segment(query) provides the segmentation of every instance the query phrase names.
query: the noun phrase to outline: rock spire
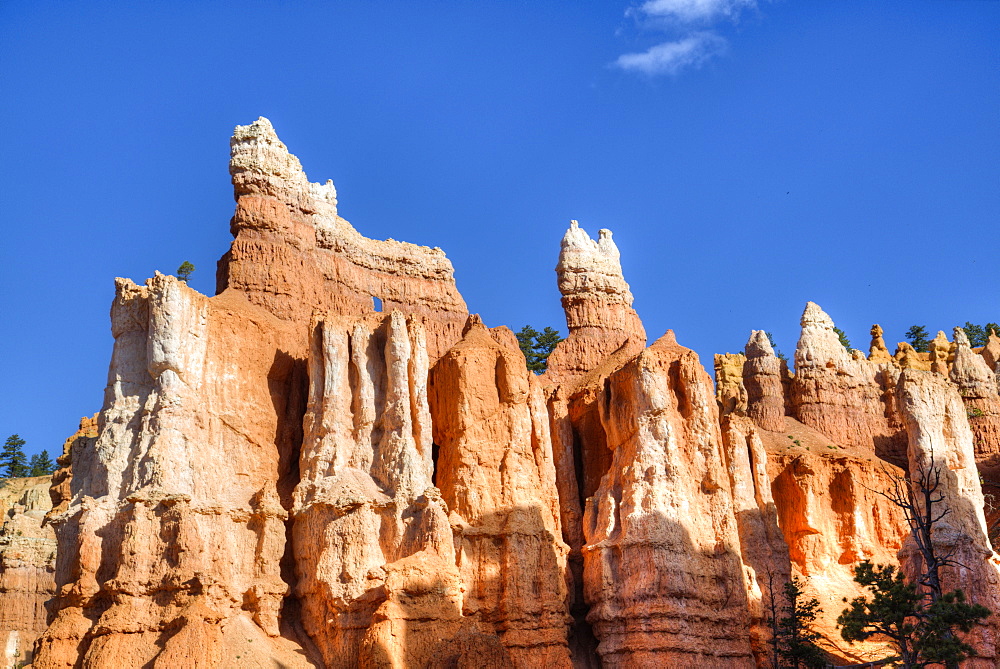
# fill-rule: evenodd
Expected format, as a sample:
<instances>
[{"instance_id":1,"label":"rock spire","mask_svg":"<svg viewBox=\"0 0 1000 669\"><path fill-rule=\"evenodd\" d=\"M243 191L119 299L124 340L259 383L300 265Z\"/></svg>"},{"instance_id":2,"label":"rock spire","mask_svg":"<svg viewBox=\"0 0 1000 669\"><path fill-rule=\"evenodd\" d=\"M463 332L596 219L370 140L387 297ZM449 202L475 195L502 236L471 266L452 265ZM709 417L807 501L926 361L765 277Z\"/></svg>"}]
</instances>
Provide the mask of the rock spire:
<instances>
[{"instance_id":1,"label":"rock spire","mask_svg":"<svg viewBox=\"0 0 1000 669\"><path fill-rule=\"evenodd\" d=\"M610 230L602 229L596 242L574 220L562 239L559 260L556 270L570 336L559 344L549 359L546 379L553 382L563 382L583 376L621 348L634 354L645 346L646 338L645 330L632 306L633 297L622 273L620 254Z\"/></svg>"}]
</instances>

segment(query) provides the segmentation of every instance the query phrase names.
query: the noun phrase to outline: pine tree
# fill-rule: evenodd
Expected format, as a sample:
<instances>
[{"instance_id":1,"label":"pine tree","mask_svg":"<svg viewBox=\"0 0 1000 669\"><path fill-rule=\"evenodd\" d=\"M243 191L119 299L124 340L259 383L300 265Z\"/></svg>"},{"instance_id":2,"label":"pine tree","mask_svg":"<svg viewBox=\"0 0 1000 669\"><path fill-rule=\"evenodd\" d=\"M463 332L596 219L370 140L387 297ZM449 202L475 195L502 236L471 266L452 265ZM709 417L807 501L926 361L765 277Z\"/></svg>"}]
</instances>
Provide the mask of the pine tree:
<instances>
[{"instance_id":1,"label":"pine tree","mask_svg":"<svg viewBox=\"0 0 1000 669\"><path fill-rule=\"evenodd\" d=\"M883 635L889 638L899 653L894 659L906 669L943 665L949 669L957 669L959 663L973 652L973 648L959 639L956 632L968 633L976 623L992 614L983 605L966 603L962 590L943 592L940 572L943 567L959 565L952 557L953 551L941 552L932 539L934 526L951 512L943 503L946 497L940 492L942 472L938 465L927 468L919 466L913 481L890 473L891 491L881 494L903 510L921 558L921 571L911 583L892 565L876 565L864 560L854 569L855 581L870 590L871 595L854 598L838 618L842 637L849 642L866 640L872 636Z\"/></svg>"},{"instance_id":2,"label":"pine tree","mask_svg":"<svg viewBox=\"0 0 1000 669\"><path fill-rule=\"evenodd\" d=\"M783 361L787 362L787 358L777 347L774 340L773 336L771 332L767 331L765 334L774 352L776 357Z\"/></svg>"},{"instance_id":3,"label":"pine tree","mask_svg":"<svg viewBox=\"0 0 1000 669\"><path fill-rule=\"evenodd\" d=\"M834 327L833 330L838 335L840 342L848 352L851 352L852 348L849 340L844 332L838 327Z\"/></svg>"},{"instance_id":4,"label":"pine tree","mask_svg":"<svg viewBox=\"0 0 1000 669\"><path fill-rule=\"evenodd\" d=\"M42 449L41 453L32 456L30 461L29 468L30 471L29 476L42 476L50 474L54 471L56 467L50 458L46 450Z\"/></svg>"},{"instance_id":5,"label":"pine tree","mask_svg":"<svg viewBox=\"0 0 1000 669\"><path fill-rule=\"evenodd\" d=\"M526 324L519 332L515 333L520 348L525 357L527 368L537 374L543 373L547 368L547 359L559 342L563 340L558 331L546 326L541 332Z\"/></svg>"},{"instance_id":6,"label":"pine tree","mask_svg":"<svg viewBox=\"0 0 1000 669\"><path fill-rule=\"evenodd\" d=\"M0 467L4 467L4 475L9 478L23 477L28 475L29 470L23 448L26 442L22 439L16 433L7 438L2 452L0 452Z\"/></svg>"},{"instance_id":7,"label":"pine tree","mask_svg":"<svg viewBox=\"0 0 1000 669\"><path fill-rule=\"evenodd\" d=\"M529 325L525 325L519 332L515 333L517 339L522 353L525 357L527 368L535 372L533 365L538 365L535 359L534 346L535 339L540 333Z\"/></svg>"},{"instance_id":8,"label":"pine tree","mask_svg":"<svg viewBox=\"0 0 1000 669\"><path fill-rule=\"evenodd\" d=\"M194 265L188 261L184 261L179 267L177 271L177 276L180 280L185 282L185 283L189 280L190 276L196 269Z\"/></svg>"},{"instance_id":9,"label":"pine tree","mask_svg":"<svg viewBox=\"0 0 1000 669\"><path fill-rule=\"evenodd\" d=\"M799 669L804 668L813 669L827 666L825 655L816 644L821 636L813 630L813 625L818 614L822 612L818 600L814 598L805 599L802 587L802 581L796 576L784 584L785 605L781 610L782 614L774 628L777 654L783 661L783 666Z\"/></svg>"},{"instance_id":10,"label":"pine tree","mask_svg":"<svg viewBox=\"0 0 1000 669\"><path fill-rule=\"evenodd\" d=\"M914 325L909 328L905 334L907 340L917 352L929 352L929 335L925 326L918 325Z\"/></svg>"}]
</instances>

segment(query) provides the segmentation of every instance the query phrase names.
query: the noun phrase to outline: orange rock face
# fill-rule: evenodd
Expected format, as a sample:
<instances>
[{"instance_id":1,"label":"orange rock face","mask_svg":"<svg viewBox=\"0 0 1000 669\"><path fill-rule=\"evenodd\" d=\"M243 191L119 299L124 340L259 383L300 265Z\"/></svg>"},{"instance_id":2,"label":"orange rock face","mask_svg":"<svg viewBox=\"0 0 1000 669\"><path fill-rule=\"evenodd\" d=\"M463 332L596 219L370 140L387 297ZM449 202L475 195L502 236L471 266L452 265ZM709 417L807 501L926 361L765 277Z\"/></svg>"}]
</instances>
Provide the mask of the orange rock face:
<instances>
[{"instance_id":1,"label":"orange rock face","mask_svg":"<svg viewBox=\"0 0 1000 669\"><path fill-rule=\"evenodd\" d=\"M1000 480L1000 395L997 391L996 378L985 359L971 349L963 328L955 328L955 351L949 375L964 403L969 424L973 434L973 450L980 470L986 478L995 481Z\"/></svg>"},{"instance_id":2,"label":"orange rock face","mask_svg":"<svg viewBox=\"0 0 1000 669\"><path fill-rule=\"evenodd\" d=\"M905 464L905 436L894 406L892 393L895 369L889 364L854 359L840 343L831 318L811 301L801 317L802 332L795 354L795 375L792 381L790 402L793 416L802 423L821 432L839 445L865 447L874 443L877 455L895 464Z\"/></svg>"},{"instance_id":3,"label":"orange rock face","mask_svg":"<svg viewBox=\"0 0 1000 669\"><path fill-rule=\"evenodd\" d=\"M743 369L747 359L744 354L714 354L714 365L716 388L716 394L721 414L732 414L745 415L747 408L747 391L743 381Z\"/></svg>"},{"instance_id":4,"label":"orange rock face","mask_svg":"<svg viewBox=\"0 0 1000 669\"><path fill-rule=\"evenodd\" d=\"M836 657L853 662L868 661L885 657L889 650L883 643L848 645L840 636L835 620L844 607L843 601L862 594L861 589L853 580L853 566L865 559L882 564L893 564L908 530L901 510L876 492L887 489L891 474L899 471L861 449L836 446L824 435L788 417L782 432L760 432L767 452L772 493L781 530L788 544L793 573L804 578L808 594L820 601L822 612L816 620L816 631L822 635L820 646Z\"/></svg>"},{"instance_id":5,"label":"orange rock face","mask_svg":"<svg viewBox=\"0 0 1000 669\"><path fill-rule=\"evenodd\" d=\"M515 666L567 667L571 666L567 637L569 619L566 565L568 546L563 542L548 417L539 380L527 370L513 333L505 327L487 331L477 317L472 317L462 340L439 360L432 370L430 391L435 443L439 445L436 482L450 511L460 571L465 588L462 610L466 623L499 635Z\"/></svg>"},{"instance_id":6,"label":"orange rock face","mask_svg":"<svg viewBox=\"0 0 1000 669\"><path fill-rule=\"evenodd\" d=\"M598 649L605 666L636 667L647 666L754 667L749 638L749 617L737 532L711 382L694 353L678 345L670 332L609 376L599 405L613 455L611 468L587 505L584 530L585 593L591 608L588 617L601 644Z\"/></svg>"},{"instance_id":7,"label":"orange rock face","mask_svg":"<svg viewBox=\"0 0 1000 669\"><path fill-rule=\"evenodd\" d=\"M330 315L315 322L310 367L310 394L300 466L301 479L295 490L294 524L295 566L304 627L321 652L326 667L352 667L370 662L379 667L380 658L405 658L416 666L429 660L441 640L455 634L461 625L460 583L446 508L432 480L432 445L427 393L427 354L423 326L394 310L387 318L371 317L368 324ZM401 636L409 640L400 648Z\"/></svg>"},{"instance_id":8,"label":"orange rock face","mask_svg":"<svg viewBox=\"0 0 1000 669\"><path fill-rule=\"evenodd\" d=\"M835 622L844 598L860 595L860 589L853 581L852 566L863 559L892 564L908 530L900 510L876 493L890 481L886 472L896 469L876 459L870 450L835 445L827 436L786 416L780 431L765 430L749 419L732 414L723 417L723 433L732 484L743 559L747 570L754 650L759 666L769 666L770 630L764 619L773 599L779 607L784 605L782 586L792 574L803 579L806 596L818 598L822 608L814 629L821 635L820 647L844 663L879 659L887 654L887 646L875 643L850 646L841 639Z\"/></svg>"},{"instance_id":9,"label":"orange rock face","mask_svg":"<svg viewBox=\"0 0 1000 669\"><path fill-rule=\"evenodd\" d=\"M940 472L940 483L934 491L940 498L937 511L949 510L933 527L931 541L939 557L950 554L955 563L942 569L942 590L963 589L969 601L994 609L1000 598L1000 557L992 549L988 540L983 509L984 503L973 445L973 433L966 419L966 409L959 392L940 375L907 370L900 377L899 405L907 425L911 483L919 512L924 512L922 489L919 485L921 472ZM975 658L963 662L963 667L978 669L997 666L1000 661L1000 626L995 615L975 627L964 639L975 649ZM923 560L911 537L900 554L905 572L922 571ZM963 341L956 327L956 366L960 364L963 348L968 352L967 341Z\"/></svg>"},{"instance_id":10,"label":"orange rock face","mask_svg":"<svg viewBox=\"0 0 1000 669\"><path fill-rule=\"evenodd\" d=\"M788 578L799 575L824 608L816 627L832 660L861 661L885 655L879 644L848 647L834 626L843 598L858 594L850 570L860 560L913 563L900 510L879 496L897 465L926 462L933 445L948 464L953 520L937 537L973 565L947 578L979 599L997 597L997 559L983 539L983 503L974 463L989 472L999 452L996 337L980 353L939 336L930 355L902 347L894 358L874 325L871 357L843 349L827 314L810 302L804 314L793 376L757 330L741 355L716 356L718 393L696 355L668 334L648 347L610 230L594 241L574 221L562 241L557 274L569 331L540 378L527 370L513 334L469 316L442 250L364 237L338 215L334 184L312 184L264 118L235 131L230 168L236 196L232 246L219 263L217 296L205 296L160 273L141 286L119 278L111 318L115 343L102 412L68 441L51 484L51 510L43 527L45 481L20 490L0 535L0 629L8 663L35 638L34 668L172 667L496 667L752 667L772 664L769 614ZM991 622L971 635L983 658L996 659ZM52 527L58 547L53 574Z\"/></svg>"},{"instance_id":11,"label":"orange rock face","mask_svg":"<svg viewBox=\"0 0 1000 669\"><path fill-rule=\"evenodd\" d=\"M45 514L51 507L48 491L51 483L49 476L0 480L0 654L4 667L13 667L32 660L33 642L46 628L46 603L55 592L54 574L57 543L52 528L43 524Z\"/></svg>"},{"instance_id":12,"label":"orange rock face","mask_svg":"<svg viewBox=\"0 0 1000 669\"><path fill-rule=\"evenodd\" d=\"M112 312L112 331L116 338L105 405L98 419L98 437L73 450L69 500L61 513L51 515L60 542L54 619L39 644L35 667L104 666L112 662L156 666L211 666L223 657L272 658L299 666L294 630L282 630L277 616L289 588L280 576L287 512L280 502L291 466L288 438L280 429L286 407L295 398L295 370L279 355L281 335L292 338L268 312L233 297L205 298L174 278L158 275L142 287L121 279ZM242 649L248 638L255 644Z\"/></svg>"},{"instance_id":13,"label":"orange rock face","mask_svg":"<svg viewBox=\"0 0 1000 669\"><path fill-rule=\"evenodd\" d=\"M429 357L434 360L459 339L468 311L454 284L452 265L442 250L391 240L368 240L337 214L337 194L332 182L310 184L297 158L289 153L268 120L262 118L247 126L238 126L231 141L231 172L237 207L230 226L235 238L229 251L219 262L217 292L233 289L281 319L307 325L314 309L355 317L378 311L388 312L397 309L425 323Z\"/></svg>"},{"instance_id":14,"label":"orange rock face","mask_svg":"<svg viewBox=\"0 0 1000 669\"><path fill-rule=\"evenodd\" d=\"M783 383L786 367L782 361L776 357L765 332L757 330L753 332L746 348L746 361L743 369L742 380L747 393L747 416L761 428L774 431L781 431L784 427L785 407Z\"/></svg>"},{"instance_id":15,"label":"orange rock face","mask_svg":"<svg viewBox=\"0 0 1000 669\"><path fill-rule=\"evenodd\" d=\"M233 246L220 263L218 297L203 297L172 277L156 276L143 287L119 279L111 317L115 346L96 441L73 449L72 475L65 471L56 489L60 512L52 516L60 544L54 619L39 644L36 667L105 666L112 657L128 666L216 666L237 656L247 663L303 665L321 661L328 639L311 640L303 627L319 603L298 601L300 589L289 527L296 525L296 498L309 384L310 319L314 308L376 327L374 296L388 309L403 309L424 343L417 366L425 377L431 360L458 340L466 313L453 281L451 266L441 251L398 242L366 240L337 215L333 185L310 184L265 119L235 131L231 169L237 200ZM430 424L425 419L426 434L416 438L426 453L425 466L407 481L430 480ZM412 565L384 574L394 584L406 573L419 581L421 569L437 578L438 569ZM322 453L302 452L306 469ZM437 509L432 496L410 502ZM386 426L374 425L370 431L381 435ZM361 433L351 443L364 443Z\"/></svg>"}]
</instances>

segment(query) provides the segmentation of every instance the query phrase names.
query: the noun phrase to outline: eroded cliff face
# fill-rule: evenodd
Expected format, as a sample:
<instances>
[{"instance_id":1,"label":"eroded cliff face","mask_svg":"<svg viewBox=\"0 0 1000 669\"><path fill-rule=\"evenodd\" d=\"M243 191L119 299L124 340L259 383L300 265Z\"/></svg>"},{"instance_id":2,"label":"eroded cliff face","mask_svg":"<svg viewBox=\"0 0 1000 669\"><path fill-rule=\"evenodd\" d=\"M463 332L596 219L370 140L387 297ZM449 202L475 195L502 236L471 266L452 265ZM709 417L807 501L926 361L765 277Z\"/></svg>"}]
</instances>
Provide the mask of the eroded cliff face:
<instances>
[{"instance_id":1,"label":"eroded cliff face","mask_svg":"<svg viewBox=\"0 0 1000 669\"><path fill-rule=\"evenodd\" d=\"M1000 557L992 549L988 540L983 510L984 502L973 444L973 433L966 418L966 409L958 390L938 374L907 370L900 376L898 402L907 423L910 478L918 513L926 513L923 490L931 489L938 501L936 508L939 513L948 510L933 526L929 539L939 559L948 555L953 562L941 569L942 590L962 589L970 601L994 608L1000 599ZM996 667L1000 657L998 625L995 619L988 619L963 638L975 649L975 657L963 663L966 668ZM926 562L914 539L910 536L900 555L904 571L921 573ZM956 363L968 345L956 327Z\"/></svg>"},{"instance_id":2,"label":"eroded cliff face","mask_svg":"<svg viewBox=\"0 0 1000 669\"><path fill-rule=\"evenodd\" d=\"M64 472L57 488L59 512L51 517L60 542L54 619L39 645L36 666L106 666L112 659L127 666L219 666L239 657L241 664L301 666L320 661L328 641L319 634L315 646L301 626L319 603L298 601L297 559L289 529L308 494L296 495L309 383L307 363L313 338L309 324L314 309L376 328L374 296L387 308L404 311L421 335L423 376L432 360L457 340L467 314L442 251L399 242L366 240L337 215L333 184L311 184L264 118L235 130L230 168L237 198L233 246L220 263L219 295L209 299L172 277L158 275L142 286L120 278L112 311L113 355L95 443L72 450L72 473ZM421 477L430 483L429 421L423 422L428 434L420 440L428 461L408 479L408 496ZM309 477L322 476L312 466L322 454L302 452Z\"/></svg>"},{"instance_id":3,"label":"eroded cliff face","mask_svg":"<svg viewBox=\"0 0 1000 669\"><path fill-rule=\"evenodd\" d=\"M419 323L394 310L387 318L370 317L367 323L329 315L314 321L306 431L300 462L301 479L295 491L294 524L295 564L304 625L329 667L382 666L387 662L421 667L438 651L439 642L454 635L461 626L461 585L445 506L432 480L432 444L427 392L427 357L425 333Z\"/></svg>"},{"instance_id":4,"label":"eroded cliff face","mask_svg":"<svg viewBox=\"0 0 1000 669\"><path fill-rule=\"evenodd\" d=\"M283 320L299 323L303 345L306 341L303 325L308 324L314 308L356 318L377 311L400 310L425 324L429 359L435 360L459 339L468 311L455 285L452 265L440 248L430 248L399 241L367 239L337 213L337 193L332 181L310 184L297 158L290 154L267 119L261 118L248 126L237 126L231 141L230 168L237 206L230 228L235 238L228 253L219 261L217 293L232 289ZM382 304L380 309L373 308L375 298Z\"/></svg>"},{"instance_id":5,"label":"eroded cliff face","mask_svg":"<svg viewBox=\"0 0 1000 669\"><path fill-rule=\"evenodd\" d=\"M893 564L908 530L901 510L876 492L889 489L892 476L903 474L897 468L878 459L870 450L836 445L825 435L788 417L781 432L759 431L767 456L767 466L779 525L788 546L791 572L804 580L807 595L819 599L822 610L816 621L815 630L821 634L820 646L836 657L855 662L869 661L886 656L891 650L883 643L847 644L841 637L835 620L844 607L842 600L864 594L853 578L853 567L865 559L881 564Z\"/></svg>"},{"instance_id":6,"label":"eroded cliff face","mask_svg":"<svg viewBox=\"0 0 1000 669\"><path fill-rule=\"evenodd\" d=\"M947 536L977 567L948 577L978 597L995 597L995 557L982 540L982 495L973 484L974 463L989 472L999 451L995 366L1000 339L978 352L941 335L928 355L902 346L891 356L876 325L870 355L845 351L822 308L806 305L793 375L775 355L763 331L754 331L743 354L716 356L717 392L697 356L668 333L648 347L610 230L595 241L574 221L563 238L557 273L569 330L542 377L528 372L512 332L469 316L442 250L365 238L338 214L334 184L312 184L264 118L234 133L230 168L236 197L232 247L219 263L217 296L205 297L171 276L156 275L142 286L119 278L111 315L115 344L102 411L68 442L52 482L49 521L59 542L49 623L35 646L35 667L554 667L767 666L770 660L768 615L787 579L796 574L824 607L817 625L831 658L860 661L885 655L879 644L847 647L834 624L844 598L859 594L850 572L859 559L893 563L909 532L899 510L879 495L900 467L923 461L929 443L947 451L956 519ZM19 561L0 535L0 603L12 597L21 639L40 632L49 558L39 552ZM975 631L975 644L987 653L996 631L992 622Z\"/></svg>"},{"instance_id":7,"label":"eroded cliff face","mask_svg":"<svg viewBox=\"0 0 1000 669\"><path fill-rule=\"evenodd\" d=\"M97 439L73 449L69 498L51 518L60 543L54 619L39 644L35 666L106 666L115 662L130 666L211 666L238 655L252 662L283 661L294 667L303 663L293 649L294 631L281 632L278 615L289 588L281 576L285 519L281 486L291 469L289 436L280 429L286 406L295 400L294 368L281 353L280 338L293 339L295 335L269 313L231 296L207 299L173 277L157 275L143 287L120 278L111 316L115 344Z\"/></svg>"},{"instance_id":8,"label":"eroded cliff face","mask_svg":"<svg viewBox=\"0 0 1000 669\"><path fill-rule=\"evenodd\" d=\"M44 524L45 513L51 508L49 493L51 476L0 479L0 664L4 669L16 667L32 660L34 641L46 628L46 603L54 593L55 587L54 573L57 544L52 528Z\"/></svg>"},{"instance_id":9,"label":"eroded cliff face","mask_svg":"<svg viewBox=\"0 0 1000 669\"><path fill-rule=\"evenodd\" d=\"M432 370L430 392L435 444L439 446L436 482L451 513L458 565L465 587L462 610L466 623L499 635L515 666L569 667L567 587L567 546L563 541L548 416L540 382L527 369L513 333L507 328L486 329L477 316L472 316L461 341L440 359Z\"/></svg>"},{"instance_id":10,"label":"eroded cliff face","mask_svg":"<svg viewBox=\"0 0 1000 669\"><path fill-rule=\"evenodd\" d=\"M691 666L714 667L754 666L749 639L749 619L736 524L711 381L693 352L678 345L671 331L608 377L599 405L613 461L594 496L588 500L584 525L585 594L591 609L588 617L600 642L599 651L605 666Z\"/></svg>"},{"instance_id":11,"label":"eroded cliff face","mask_svg":"<svg viewBox=\"0 0 1000 669\"><path fill-rule=\"evenodd\" d=\"M878 456L897 465L905 465L905 435L893 404L892 393L894 368L889 364L854 358L840 343L831 318L817 305L809 302L801 318L802 332L795 354L795 375L791 385L791 403L793 416L805 425L815 428L843 446L865 447L874 444Z\"/></svg>"},{"instance_id":12,"label":"eroded cliff face","mask_svg":"<svg viewBox=\"0 0 1000 669\"><path fill-rule=\"evenodd\" d=\"M1000 395L997 390L996 377L989 365L988 359L989 351L984 350L982 355L975 353L970 347L966 332L957 326L954 330L954 355L950 370L945 370L956 388L964 404L973 437L973 448L976 461L985 478L994 481L1000 481Z\"/></svg>"},{"instance_id":13,"label":"eroded cliff face","mask_svg":"<svg viewBox=\"0 0 1000 669\"><path fill-rule=\"evenodd\" d=\"M822 647L834 657L859 662L883 658L890 649L878 643L845 645L835 625L843 600L861 594L852 577L853 566L864 558L880 564L908 563L917 568L903 511L883 496L906 472L886 461L903 462L912 477L926 453L914 450L914 443L950 452L939 461L963 481L961 494L950 494L946 502L962 529L958 533L944 525L939 532L944 551L961 543L972 564L981 564L990 551L982 520L984 506L978 484L978 474L991 475L997 439L991 429L993 386L986 361L987 351L973 352L959 328L952 343L940 332L926 357L901 344L895 357L888 354L880 326L873 325L871 355L848 354L834 334L832 321L818 306L810 303L805 311L790 392L775 380L776 360L772 360L760 332L751 333L742 380L726 369L728 358L717 356L716 368L723 367L718 392L727 444L747 441L751 456L765 459L777 523L786 543L790 573L803 578L807 596L818 598L824 611L816 621ZM745 556L766 606L769 592L760 571L780 571L782 554L757 526L768 516L758 494L758 511L745 504L755 525L740 524ZM989 606L993 600L991 566L952 576L953 586L976 592L974 599ZM990 621L971 636L983 656L992 658L988 640L996 637L996 623ZM775 421L781 392L786 396L783 424ZM768 632L756 626L754 639L767 638ZM898 440L905 437L908 451L900 454ZM746 407L730 400L746 393ZM868 438L851 421L870 427ZM969 428L981 419L979 433ZM901 430L888 438L886 428ZM756 439L764 450L752 448Z\"/></svg>"}]
</instances>

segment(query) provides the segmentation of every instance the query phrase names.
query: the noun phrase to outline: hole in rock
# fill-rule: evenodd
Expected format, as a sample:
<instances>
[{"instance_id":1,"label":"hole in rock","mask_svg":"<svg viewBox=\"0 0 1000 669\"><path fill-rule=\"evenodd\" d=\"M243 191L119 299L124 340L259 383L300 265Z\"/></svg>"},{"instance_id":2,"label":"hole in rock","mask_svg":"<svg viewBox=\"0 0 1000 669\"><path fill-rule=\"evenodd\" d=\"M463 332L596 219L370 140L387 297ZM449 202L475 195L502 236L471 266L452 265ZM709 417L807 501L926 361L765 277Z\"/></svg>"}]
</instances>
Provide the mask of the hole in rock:
<instances>
[{"instance_id":1,"label":"hole in rock","mask_svg":"<svg viewBox=\"0 0 1000 669\"><path fill-rule=\"evenodd\" d=\"M381 298L372 295L373 307L375 312L382 312L383 306Z\"/></svg>"},{"instance_id":2,"label":"hole in rock","mask_svg":"<svg viewBox=\"0 0 1000 669\"><path fill-rule=\"evenodd\" d=\"M438 485L438 463L440 448L439 444L435 443L432 443L432 483L436 488Z\"/></svg>"}]
</instances>

